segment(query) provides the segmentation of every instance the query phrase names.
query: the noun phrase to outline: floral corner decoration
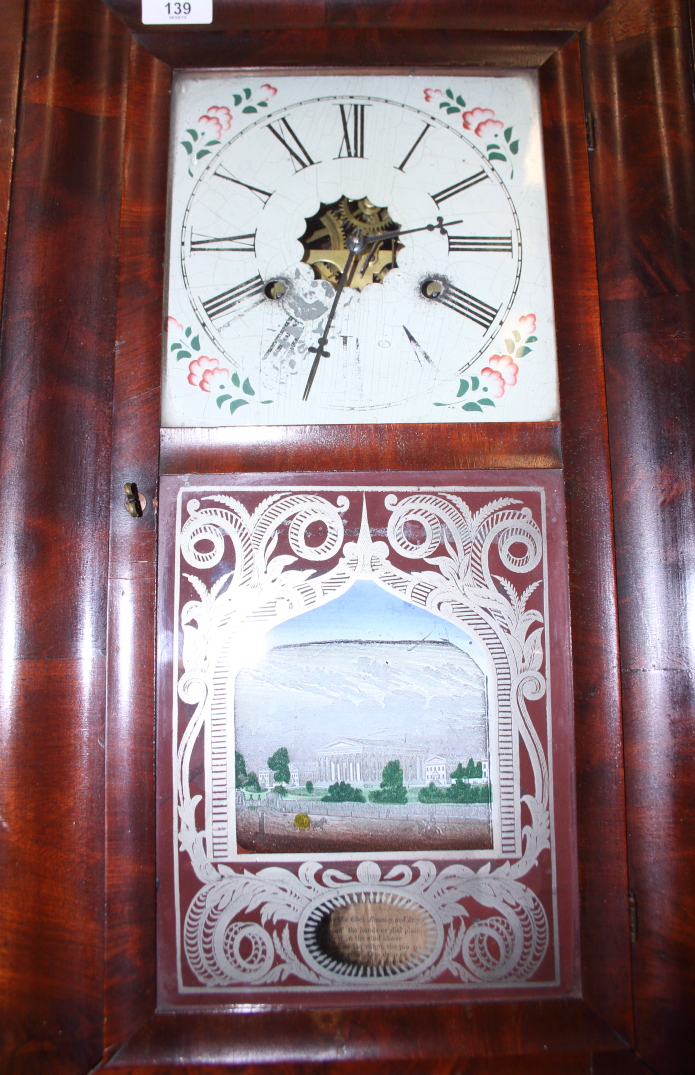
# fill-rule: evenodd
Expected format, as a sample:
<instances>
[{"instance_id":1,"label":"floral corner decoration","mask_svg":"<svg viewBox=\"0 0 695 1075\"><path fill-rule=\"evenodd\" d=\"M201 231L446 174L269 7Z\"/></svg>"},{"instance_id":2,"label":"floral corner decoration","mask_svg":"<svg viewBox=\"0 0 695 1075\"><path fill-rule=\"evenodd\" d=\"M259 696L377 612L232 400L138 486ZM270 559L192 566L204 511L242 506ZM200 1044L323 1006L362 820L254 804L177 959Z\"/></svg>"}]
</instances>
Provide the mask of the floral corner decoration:
<instances>
[{"instance_id":1,"label":"floral corner decoration","mask_svg":"<svg viewBox=\"0 0 695 1075\"><path fill-rule=\"evenodd\" d=\"M465 112L466 103L461 95L454 95L453 89L426 88L424 92L425 101L430 104L437 102L439 109L446 109L446 115L461 114L464 129L472 132L476 137L486 140L487 159L491 162L498 161L512 163L511 177L513 178L513 163L510 158L519 153L519 139L513 137L513 126L505 127L503 122L497 118L494 111L488 108L475 107ZM499 141L501 131L503 135L504 143Z\"/></svg>"},{"instance_id":2,"label":"floral corner decoration","mask_svg":"<svg viewBox=\"0 0 695 1075\"><path fill-rule=\"evenodd\" d=\"M220 144L224 133L230 130L233 118L230 108L224 105L211 105L199 119L196 127L187 128L185 132L189 137L180 141L188 156L188 173L192 178L194 165L212 152L212 147ZM261 91L255 103L251 103L252 90L246 86L240 93L233 93L234 108L246 103L241 110L243 114L255 113L268 107L268 103L277 93L277 89L267 82L261 86Z\"/></svg>"},{"instance_id":3,"label":"floral corner decoration","mask_svg":"<svg viewBox=\"0 0 695 1075\"><path fill-rule=\"evenodd\" d=\"M536 315L531 313L519 318L518 326L504 342L508 353L501 355L497 354L490 357L487 365L480 370L479 375L471 376L470 379L460 378L459 389L455 400L449 403L434 402L433 406L442 407L460 406L463 411L484 413L484 408L495 407L494 400L502 398L506 390L516 385L519 372L517 361L522 359L533 349L528 345L537 342L536 329ZM470 394L481 393L476 399L470 398L461 403L459 401Z\"/></svg>"},{"instance_id":4,"label":"floral corner decoration","mask_svg":"<svg viewBox=\"0 0 695 1075\"><path fill-rule=\"evenodd\" d=\"M228 402L230 415L234 414L239 408L250 404L256 393L248 377L244 377L235 371L230 375L229 370L220 365L218 358L202 355L193 356L192 352L200 352L200 340L198 335L192 337L192 329L184 326L171 315L167 320L167 331L170 336L178 335L179 339L172 342L168 348L175 360L192 359L188 366L189 371L187 380L190 385L208 393L217 392L216 403L220 409ZM271 404L272 400L253 400L263 405Z\"/></svg>"}]
</instances>

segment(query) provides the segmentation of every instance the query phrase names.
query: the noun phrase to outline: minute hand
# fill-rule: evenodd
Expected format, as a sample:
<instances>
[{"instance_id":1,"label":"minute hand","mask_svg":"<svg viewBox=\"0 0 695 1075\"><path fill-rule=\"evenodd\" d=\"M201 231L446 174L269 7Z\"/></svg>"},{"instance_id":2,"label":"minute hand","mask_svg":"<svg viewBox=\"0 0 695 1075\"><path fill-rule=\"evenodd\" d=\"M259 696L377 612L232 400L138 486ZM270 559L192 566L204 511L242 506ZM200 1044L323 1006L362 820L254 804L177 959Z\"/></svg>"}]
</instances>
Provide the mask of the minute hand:
<instances>
[{"instance_id":1,"label":"minute hand","mask_svg":"<svg viewBox=\"0 0 695 1075\"><path fill-rule=\"evenodd\" d=\"M336 294L329 312L323 334L318 341L318 346L314 348L308 348L308 351L316 352L303 395L303 401L307 401L322 356L330 357L330 352L324 349L328 339L329 330L344 286L350 275L355 258L364 247L365 243L361 242L359 251L354 248L350 250L344 269L340 276L336 290Z\"/></svg>"},{"instance_id":2,"label":"minute hand","mask_svg":"<svg viewBox=\"0 0 695 1075\"><path fill-rule=\"evenodd\" d=\"M375 242L378 240L386 240L417 232L426 230L432 232L438 230L442 235L447 234L446 229L456 224L462 223L462 220L456 220L444 223L443 217L439 216L436 224L431 224L409 229L397 229L392 231L366 236L365 243Z\"/></svg>"}]
</instances>

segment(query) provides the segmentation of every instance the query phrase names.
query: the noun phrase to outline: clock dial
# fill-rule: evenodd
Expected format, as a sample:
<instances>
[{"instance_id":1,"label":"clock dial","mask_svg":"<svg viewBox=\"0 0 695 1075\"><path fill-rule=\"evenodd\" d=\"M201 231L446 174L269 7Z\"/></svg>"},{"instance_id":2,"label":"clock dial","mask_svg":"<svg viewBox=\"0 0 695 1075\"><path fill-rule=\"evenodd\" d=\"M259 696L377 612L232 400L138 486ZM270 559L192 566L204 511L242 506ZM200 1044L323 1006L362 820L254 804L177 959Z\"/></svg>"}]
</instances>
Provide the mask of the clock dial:
<instances>
[{"instance_id":1,"label":"clock dial","mask_svg":"<svg viewBox=\"0 0 695 1075\"><path fill-rule=\"evenodd\" d=\"M253 404L255 422L446 420L472 415L462 404L442 405L436 398L460 400L468 371L479 365L509 319L522 278L522 226L511 190L479 138L472 137L461 122L462 109L454 105L459 127L412 104L382 96L343 92L366 80L325 78L324 85L344 91L292 99L285 107L249 107L255 114L235 134L206 142L202 164L192 166L185 205L180 197L180 236L170 249L170 315L183 329L182 306L189 312L189 334L172 353L190 357L188 383L214 397L218 412L203 424L221 424L235 401L235 387L248 386L230 417L238 422L240 408ZM487 385L471 372L477 414L493 409L499 373ZM297 96L321 79L287 79ZM203 356L209 364L196 385Z\"/></svg>"}]
</instances>

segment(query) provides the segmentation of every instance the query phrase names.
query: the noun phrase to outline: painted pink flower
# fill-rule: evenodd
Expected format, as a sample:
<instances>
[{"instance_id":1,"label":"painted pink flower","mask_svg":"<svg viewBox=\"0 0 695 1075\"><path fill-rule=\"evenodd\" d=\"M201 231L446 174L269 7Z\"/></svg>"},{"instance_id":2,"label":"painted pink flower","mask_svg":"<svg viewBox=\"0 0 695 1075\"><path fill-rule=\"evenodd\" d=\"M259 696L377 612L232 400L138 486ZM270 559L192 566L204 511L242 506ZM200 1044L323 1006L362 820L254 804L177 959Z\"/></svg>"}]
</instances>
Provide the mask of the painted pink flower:
<instances>
[{"instance_id":1,"label":"painted pink flower","mask_svg":"<svg viewBox=\"0 0 695 1075\"><path fill-rule=\"evenodd\" d=\"M519 368L510 355L506 354L501 356L499 355L492 356L489 360L489 366L500 373L503 378L506 385L511 386L516 385Z\"/></svg>"},{"instance_id":2,"label":"painted pink flower","mask_svg":"<svg viewBox=\"0 0 695 1075\"><path fill-rule=\"evenodd\" d=\"M477 128L480 123L484 121L494 119L495 115L494 111L490 109L479 108L475 108L471 110L463 113L463 123L464 129L473 130L477 133Z\"/></svg>"},{"instance_id":3,"label":"painted pink flower","mask_svg":"<svg viewBox=\"0 0 695 1075\"><path fill-rule=\"evenodd\" d=\"M182 335L184 331L183 325L178 322L173 316L168 316L166 322L166 331L169 333L173 333L177 332Z\"/></svg>"},{"instance_id":4,"label":"painted pink flower","mask_svg":"<svg viewBox=\"0 0 695 1075\"><path fill-rule=\"evenodd\" d=\"M188 383L207 392L211 390L212 382L219 377L229 377L228 370L220 366L217 359L202 355L198 358L193 360L189 365L189 370Z\"/></svg>"},{"instance_id":5,"label":"painted pink flower","mask_svg":"<svg viewBox=\"0 0 695 1075\"><path fill-rule=\"evenodd\" d=\"M533 334L536 330L536 316L533 314L528 314L519 318L519 325L522 332L523 333Z\"/></svg>"},{"instance_id":6,"label":"painted pink flower","mask_svg":"<svg viewBox=\"0 0 695 1075\"><path fill-rule=\"evenodd\" d=\"M204 115L200 117L198 122L200 127L204 133L211 135L216 139L220 139L222 134L222 127L221 123L215 116Z\"/></svg>"},{"instance_id":7,"label":"painted pink flower","mask_svg":"<svg viewBox=\"0 0 695 1075\"><path fill-rule=\"evenodd\" d=\"M277 88L276 88L270 84L263 84L260 89L265 92L260 95L260 99L267 101L269 100L277 94Z\"/></svg>"},{"instance_id":8,"label":"painted pink flower","mask_svg":"<svg viewBox=\"0 0 695 1075\"><path fill-rule=\"evenodd\" d=\"M496 119L488 119L479 123L475 129L475 134L481 138L485 137L487 138L494 137L498 131L503 129L503 123Z\"/></svg>"},{"instance_id":9,"label":"painted pink flower","mask_svg":"<svg viewBox=\"0 0 695 1075\"><path fill-rule=\"evenodd\" d=\"M229 378L229 370L219 366L214 369L205 371L201 377L199 387L206 392L210 392L214 386L215 381L219 384L219 388L223 386L223 380Z\"/></svg>"},{"instance_id":10,"label":"painted pink flower","mask_svg":"<svg viewBox=\"0 0 695 1075\"><path fill-rule=\"evenodd\" d=\"M495 398L500 398L504 395L505 389L505 380L501 373L489 367L486 367L481 370L480 376L482 389L488 388L489 394Z\"/></svg>"},{"instance_id":11,"label":"painted pink flower","mask_svg":"<svg viewBox=\"0 0 695 1075\"><path fill-rule=\"evenodd\" d=\"M210 106L207 110L206 115L211 118L217 119L220 124L222 132L230 129L232 122L232 114L227 106Z\"/></svg>"},{"instance_id":12,"label":"painted pink flower","mask_svg":"<svg viewBox=\"0 0 695 1075\"><path fill-rule=\"evenodd\" d=\"M443 96L442 90L430 88L426 88L424 91L424 96L427 103L432 102L435 98Z\"/></svg>"}]
</instances>

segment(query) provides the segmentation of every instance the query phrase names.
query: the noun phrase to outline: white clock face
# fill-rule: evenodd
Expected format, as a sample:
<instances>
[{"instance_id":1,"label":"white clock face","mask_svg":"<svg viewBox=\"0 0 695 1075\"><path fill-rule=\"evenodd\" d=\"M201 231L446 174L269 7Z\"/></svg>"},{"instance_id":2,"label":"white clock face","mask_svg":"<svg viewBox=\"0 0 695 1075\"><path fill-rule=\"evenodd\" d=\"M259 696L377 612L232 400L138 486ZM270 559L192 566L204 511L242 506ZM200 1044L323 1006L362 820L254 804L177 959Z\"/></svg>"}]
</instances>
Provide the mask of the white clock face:
<instances>
[{"instance_id":1,"label":"white clock face","mask_svg":"<svg viewBox=\"0 0 695 1075\"><path fill-rule=\"evenodd\" d=\"M511 81L503 78L458 79L453 88L437 89L436 80L378 77L295 77L242 86L239 79L189 77L180 85L174 120L178 167L174 174L170 234L169 336L166 357L164 420L168 425L195 425L520 419L504 412L524 396L527 421L553 417L556 405L550 280L537 128L533 114L507 126L488 105L490 89L507 89L508 104L516 104ZM524 392L516 392L528 356L540 351L544 360L540 391L537 373ZM535 98L527 76L513 76L529 108Z\"/></svg>"}]
</instances>

